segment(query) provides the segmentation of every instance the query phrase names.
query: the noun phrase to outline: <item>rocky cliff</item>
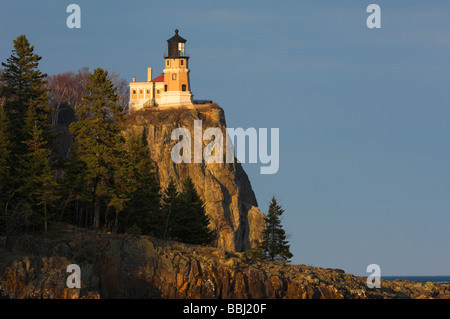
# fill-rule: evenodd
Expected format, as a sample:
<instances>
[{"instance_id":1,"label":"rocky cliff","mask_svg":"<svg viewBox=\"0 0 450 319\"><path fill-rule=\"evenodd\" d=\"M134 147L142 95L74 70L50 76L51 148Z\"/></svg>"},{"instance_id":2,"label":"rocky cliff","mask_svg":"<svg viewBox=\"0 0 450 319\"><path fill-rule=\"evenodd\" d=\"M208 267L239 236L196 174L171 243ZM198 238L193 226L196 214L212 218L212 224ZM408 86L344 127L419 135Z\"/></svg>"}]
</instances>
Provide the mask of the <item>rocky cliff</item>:
<instances>
[{"instance_id":1,"label":"rocky cliff","mask_svg":"<svg viewBox=\"0 0 450 319\"><path fill-rule=\"evenodd\" d=\"M218 231L218 247L228 251L245 251L255 246L256 242L261 240L262 232L265 226L264 216L259 210L256 198L247 175L240 164L235 162L231 163L205 163L194 163L194 121L202 120L202 129L200 139L207 128L218 128L226 136L226 123L223 109L215 104L199 105L194 108L185 108L161 109L157 108L142 110L131 114L128 119L125 135L129 135L132 131L145 134L149 147L151 157L155 165L161 187L165 188L172 178L180 188L187 175L191 177L197 189L205 204L206 211L210 218L212 228ZM171 139L172 133L177 128L185 128L189 130L191 137L192 163L174 163L171 157L172 147L180 141ZM206 140L201 142L203 147L211 142Z\"/></svg>"},{"instance_id":2,"label":"rocky cliff","mask_svg":"<svg viewBox=\"0 0 450 319\"><path fill-rule=\"evenodd\" d=\"M356 277L341 270L297 265L288 265L249 258L246 253L228 252L215 248L198 246L158 240L147 236L104 234L63 224L52 224L51 232L44 236L28 236L0 238L0 297L19 298L227 298L274 298L301 299L330 298L334 299L409 298L450 298L450 286L431 283L424 284L407 281L381 281L381 288L368 289L366 285L366 277ZM79 264L81 271L81 289L70 289L66 287L66 280L69 275L66 271L68 264Z\"/></svg>"}]
</instances>

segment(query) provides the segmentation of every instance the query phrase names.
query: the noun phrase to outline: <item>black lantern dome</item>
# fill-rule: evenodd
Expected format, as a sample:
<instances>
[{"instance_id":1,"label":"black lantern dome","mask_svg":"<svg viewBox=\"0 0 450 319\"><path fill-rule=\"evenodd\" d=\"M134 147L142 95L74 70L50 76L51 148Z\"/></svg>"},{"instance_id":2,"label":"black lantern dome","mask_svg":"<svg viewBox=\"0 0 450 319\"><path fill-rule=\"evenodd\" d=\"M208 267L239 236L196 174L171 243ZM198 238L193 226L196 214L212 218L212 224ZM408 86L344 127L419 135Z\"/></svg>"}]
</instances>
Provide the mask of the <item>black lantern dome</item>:
<instances>
[{"instance_id":1,"label":"black lantern dome","mask_svg":"<svg viewBox=\"0 0 450 319\"><path fill-rule=\"evenodd\" d=\"M175 35L171 38L167 40L168 44L168 52L166 56L164 57L171 58L186 58L188 57L185 50L185 46L186 40L180 36L178 34L179 30L177 28L175 31Z\"/></svg>"}]
</instances>

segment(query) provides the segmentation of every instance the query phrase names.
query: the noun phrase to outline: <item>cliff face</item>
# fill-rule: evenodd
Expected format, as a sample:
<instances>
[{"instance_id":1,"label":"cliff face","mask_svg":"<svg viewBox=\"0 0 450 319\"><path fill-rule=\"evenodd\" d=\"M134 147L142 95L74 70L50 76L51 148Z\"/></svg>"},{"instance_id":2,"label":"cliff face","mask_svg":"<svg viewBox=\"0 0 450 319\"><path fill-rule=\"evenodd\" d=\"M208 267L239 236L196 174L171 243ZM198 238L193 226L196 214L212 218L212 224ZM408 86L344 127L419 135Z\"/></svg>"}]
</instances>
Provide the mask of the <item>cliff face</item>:
<instances>
[{"instance_id":1,"label":"cliff face","mask_svg":"<svg viewBox=\"0 0 450 319\"><path fill-rule=\"evenodd\" d=\"M251 259L244 253L228 252L215 248L198 246L158 240L145 236L140 236L103 234L76 228L68 225L57 224L52 226L52 231L45 237L37 237L25 236L5 239L0 237L0 297L19 298L223 298L231 299L266 298L312 299L319 298L335 299L354 298L358 299L377 298L450 298L450 285L443 285L432 283L421 284L408 281L381 281L381 289L369 289L366 285L366 277L356 277L341 270L312 267L301 265L283 265L279 263ZM79 264L81 271L81 289L70 289L66 287L66 280L69 275L66 271L68 264Z\"/></svg>"},{"instance_id":2,"label":"cliff face","mask_svg":"<svg viewBox=\"0 0 450 319\"><path fill-rule=\"evenodd\" d=\"M210 218L212 228L219 232L218 247L228 251L244 251L253 247L261 240L263 230L265 226L264 215L259 211L256 198L247 175L239 163L226 163L226 159L221 163L194 163L194 121L202 120L202 136L206 129L211 127L220 129L225 139L226 129L225 116L223 110L216 105L199 106L194 109L153 109L137 112L130 115L125 134L129 134L133 131L140 133L144 132L149 146L151 157L155 164L160 184L163 190L172 178L180 188L187 175L191 177L197 189L205 204L206 211ZM177 128L185 128L189 130L191 137L191 163L174 163L171 157L172 147L180 141L171 139L172 133ZM211 142L207 140L202 142L202 148Z\"/></svg>"}]
</instances>

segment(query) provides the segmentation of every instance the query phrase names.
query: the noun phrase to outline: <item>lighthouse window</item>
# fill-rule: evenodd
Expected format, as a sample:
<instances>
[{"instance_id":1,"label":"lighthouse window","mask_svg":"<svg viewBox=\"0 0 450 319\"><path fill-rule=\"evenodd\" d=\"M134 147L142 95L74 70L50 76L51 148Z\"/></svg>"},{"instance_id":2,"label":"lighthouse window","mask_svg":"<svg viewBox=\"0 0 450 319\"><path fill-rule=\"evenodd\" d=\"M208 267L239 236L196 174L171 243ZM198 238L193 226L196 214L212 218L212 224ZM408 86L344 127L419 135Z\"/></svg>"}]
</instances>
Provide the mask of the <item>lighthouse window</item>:
<instances>
[{"instance_id":1,"label":"lighthouse window","mask_svg":"<svg viewBox=\"0 0 450 319\"><path fill-rule=\"evenodd\" d=\"M185 44L183 43L178 43L178 46L179 56L184 56L185 54Z\"/></svg>"},{"instance_id":2,"label":"lighthouse window","mask_svg":"<svg viewBox=\"0 0 450 319\"><path fill-rule=\"evenodd\" d=\"M172 80L176 80L176 74L172 74Z\"/></svg>"},{"instance_id":3,"label":"lighthouse window","mask_svg":"<svg viewBox=\"0 0 450 319\"><path fill-rule=\"evenodd\" d=\"M184 83L182 86L182 91L186 91L186 86Z\"/></svg>"}]
</instances>

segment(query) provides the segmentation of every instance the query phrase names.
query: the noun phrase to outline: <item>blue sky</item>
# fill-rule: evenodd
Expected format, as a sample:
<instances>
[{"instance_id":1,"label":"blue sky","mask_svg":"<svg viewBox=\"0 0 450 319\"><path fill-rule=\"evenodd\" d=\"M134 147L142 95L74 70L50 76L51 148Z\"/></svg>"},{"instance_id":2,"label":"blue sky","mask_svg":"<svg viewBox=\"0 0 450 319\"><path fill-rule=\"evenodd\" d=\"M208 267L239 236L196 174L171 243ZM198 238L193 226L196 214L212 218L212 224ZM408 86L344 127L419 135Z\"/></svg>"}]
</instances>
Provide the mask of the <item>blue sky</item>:
<instances>
[{"instance_id":1,"label":"blue sky","mask_svg":"<svg viewBox=\"0 0 450 319\"><path fill-rule=\"evenodd\" d=\"M11 53L13 39L25 33L41 57L41 71L51 74L87 67L102 67L127 79L146 80L146 67L153 67L154 74L162 73L166 41L177 27L186 40L190 61L192 91L197 99L214 99L225 110L228 127L280 128L280 170L274 175L259 175L260 164L244 164L262 211L266 212L269 200L275 193L285 210L283 223L290 236L293 263L345 269L349 273L364 275L368 264L380 264L382 275L450 275L450 104L450 4L446 1L376 1L266 1L262 0L192 1L40 1L2 0L0 14L0 60L5 61ZM382 29L371 30L366 27L366 8L372 2L381 6ZM68 29L66 8L71 2L81 6L81 29Z\"/></svg>"}]
</instances>

